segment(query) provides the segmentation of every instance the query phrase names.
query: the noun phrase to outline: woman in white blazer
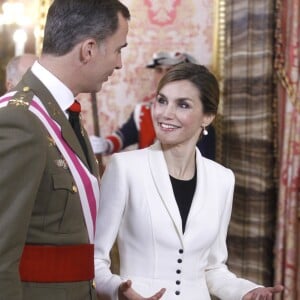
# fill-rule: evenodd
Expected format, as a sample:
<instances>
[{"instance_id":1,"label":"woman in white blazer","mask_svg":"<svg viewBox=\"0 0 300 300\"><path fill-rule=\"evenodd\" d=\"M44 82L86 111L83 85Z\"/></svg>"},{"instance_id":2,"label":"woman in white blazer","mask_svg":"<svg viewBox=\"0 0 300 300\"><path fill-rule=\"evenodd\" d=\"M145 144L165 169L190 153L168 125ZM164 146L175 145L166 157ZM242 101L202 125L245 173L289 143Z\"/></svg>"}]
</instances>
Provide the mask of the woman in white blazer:
<instances>
[{"instance_id":1,"label":"woman in white blazer","mask_svg":"<svg viewBox=\"0 0 300 300\"><path fill-rule=\"evenodd\" d=\"M210 293L222 299L234 300L243 299L272 299L272 294L283 290L282 286L264 288L244 279L238 278L228 270L225 263L227 258L226 235L231 213L234 185L234 176L232 171L211 160L204 158L196 147L199 136L206 133L206 128L213 120L217 112L219 93L218 84L214 76L203 66L187 63L183 63L171 69L162 79L158 87L156 99L152 106L153 121L158 141L154 145L145 149L113 154L102 179L99 213L97 219L95 245L95 270L96 288L100 299L122 299L206 300L210 299ZM116 239L120 256L120 275L112 274L110 270L110 252Z\"/></svg>"}]
</instances>

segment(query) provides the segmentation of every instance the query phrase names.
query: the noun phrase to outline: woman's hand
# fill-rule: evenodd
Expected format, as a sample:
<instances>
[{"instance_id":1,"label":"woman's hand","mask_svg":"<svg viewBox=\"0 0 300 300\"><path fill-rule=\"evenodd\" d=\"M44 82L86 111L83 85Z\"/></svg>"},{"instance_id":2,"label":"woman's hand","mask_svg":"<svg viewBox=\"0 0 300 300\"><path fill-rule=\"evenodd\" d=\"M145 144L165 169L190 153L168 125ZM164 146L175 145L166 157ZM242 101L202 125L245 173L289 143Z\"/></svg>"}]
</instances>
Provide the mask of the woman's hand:
<instances>
[{"instance_id":1,"label":"woman's hand","mask_svg":"<svg viewBox=\"0 0 300 300\"><path fill-rule=\"evenodd\" d=\"M159 291L150 297L146 298L143 297L136 292L134 290L131 286L132 286L132 282L129 280L128 280L124 282L119 286L119 293L118 291L119 296L119 300L157 300L161 299L161 298L165 292L166 289L163 288Z\"/></svg>"},{"instance_id":2,"label":"woman's hand","mask_svg":"<svg viewBox=\"0 0 300 300\"><path fill-rule=\"evenodd\" d=\"M269 300L273 299L273 295L277 293L281 293L282 292L284 288L283 286L278 284L273 287L260 287L250 291L241 299L244 300Z\"/></svg>"}]
</instances>

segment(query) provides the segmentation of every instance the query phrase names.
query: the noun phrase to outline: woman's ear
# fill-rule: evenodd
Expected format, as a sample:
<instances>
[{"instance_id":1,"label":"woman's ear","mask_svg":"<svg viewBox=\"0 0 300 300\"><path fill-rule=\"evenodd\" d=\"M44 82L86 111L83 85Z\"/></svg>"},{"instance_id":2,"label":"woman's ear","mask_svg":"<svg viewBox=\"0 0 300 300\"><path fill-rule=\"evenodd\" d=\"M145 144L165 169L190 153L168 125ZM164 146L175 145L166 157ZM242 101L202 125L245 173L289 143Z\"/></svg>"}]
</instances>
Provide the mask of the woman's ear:
<instances>
[{"instance_id":1,"label":"woman's ear","mask_svg":"<svg viewBox=\"0 0 300 300\"><path fill-rule=\"evenodd\" d=\"M210 125L213 121L215 119L215 115L213 114L205 114L203 120L202 127L206 127Z\"/></svg>"}]
</instances>

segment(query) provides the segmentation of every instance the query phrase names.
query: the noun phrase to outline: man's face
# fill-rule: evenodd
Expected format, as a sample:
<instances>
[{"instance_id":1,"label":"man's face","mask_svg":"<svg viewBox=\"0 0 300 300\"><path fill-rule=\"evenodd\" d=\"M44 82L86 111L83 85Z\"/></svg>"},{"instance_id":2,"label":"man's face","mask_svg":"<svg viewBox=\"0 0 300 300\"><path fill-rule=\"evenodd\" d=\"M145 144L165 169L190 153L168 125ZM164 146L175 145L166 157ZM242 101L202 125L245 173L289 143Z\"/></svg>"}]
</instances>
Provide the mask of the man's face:
<instances>
[{"instance_id":1,"label":"man's face","mask_svg":"<svg viewBox=\"0 0 300 300\"><path fill-rule=\"evenodd\" d=\"M95 55L93 58L91 66L90 64L91 72L89 77L90 83L94 85L90 90L97 92L101 89L103 83L108 80L108 77L112 75L115 69L119 69L122 68L122 56L121 52L122 48L128 46L126 41L128 30L128 20L124 18L121 14L118 15L119 21L119 25L117 31L98 46L97 46Z\"/></svg>"},{"instance_id":2,"label":"man's face","mask_svg":"<svg viewBox=\"0 0 300 300\"><path fill-rule=\"evenodd\" d=\"M154 80L155 88L157 87L160 80L172 66L170 65L159 65L154 68Z\"/></svg>"}]
</instances>

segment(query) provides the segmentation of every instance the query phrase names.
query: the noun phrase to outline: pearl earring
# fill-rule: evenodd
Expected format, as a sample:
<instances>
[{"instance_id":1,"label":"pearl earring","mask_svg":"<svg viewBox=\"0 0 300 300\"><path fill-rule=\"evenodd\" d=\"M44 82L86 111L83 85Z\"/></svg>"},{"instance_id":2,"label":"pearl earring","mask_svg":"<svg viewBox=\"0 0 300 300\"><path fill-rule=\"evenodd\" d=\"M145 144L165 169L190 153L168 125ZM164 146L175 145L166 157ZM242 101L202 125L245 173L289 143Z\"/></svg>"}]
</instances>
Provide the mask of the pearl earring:
<instances>
[{"instance_id":1,"label":"pearl earring","mask_svg":"<svg viewBox=\"0 0 300 300\"><path fill-rule=\"evenodd\" d=\"M203 135L206 135L204 136L208 135L208 132L204 126L203 129Z\"/></svg>"}]
</instances>

